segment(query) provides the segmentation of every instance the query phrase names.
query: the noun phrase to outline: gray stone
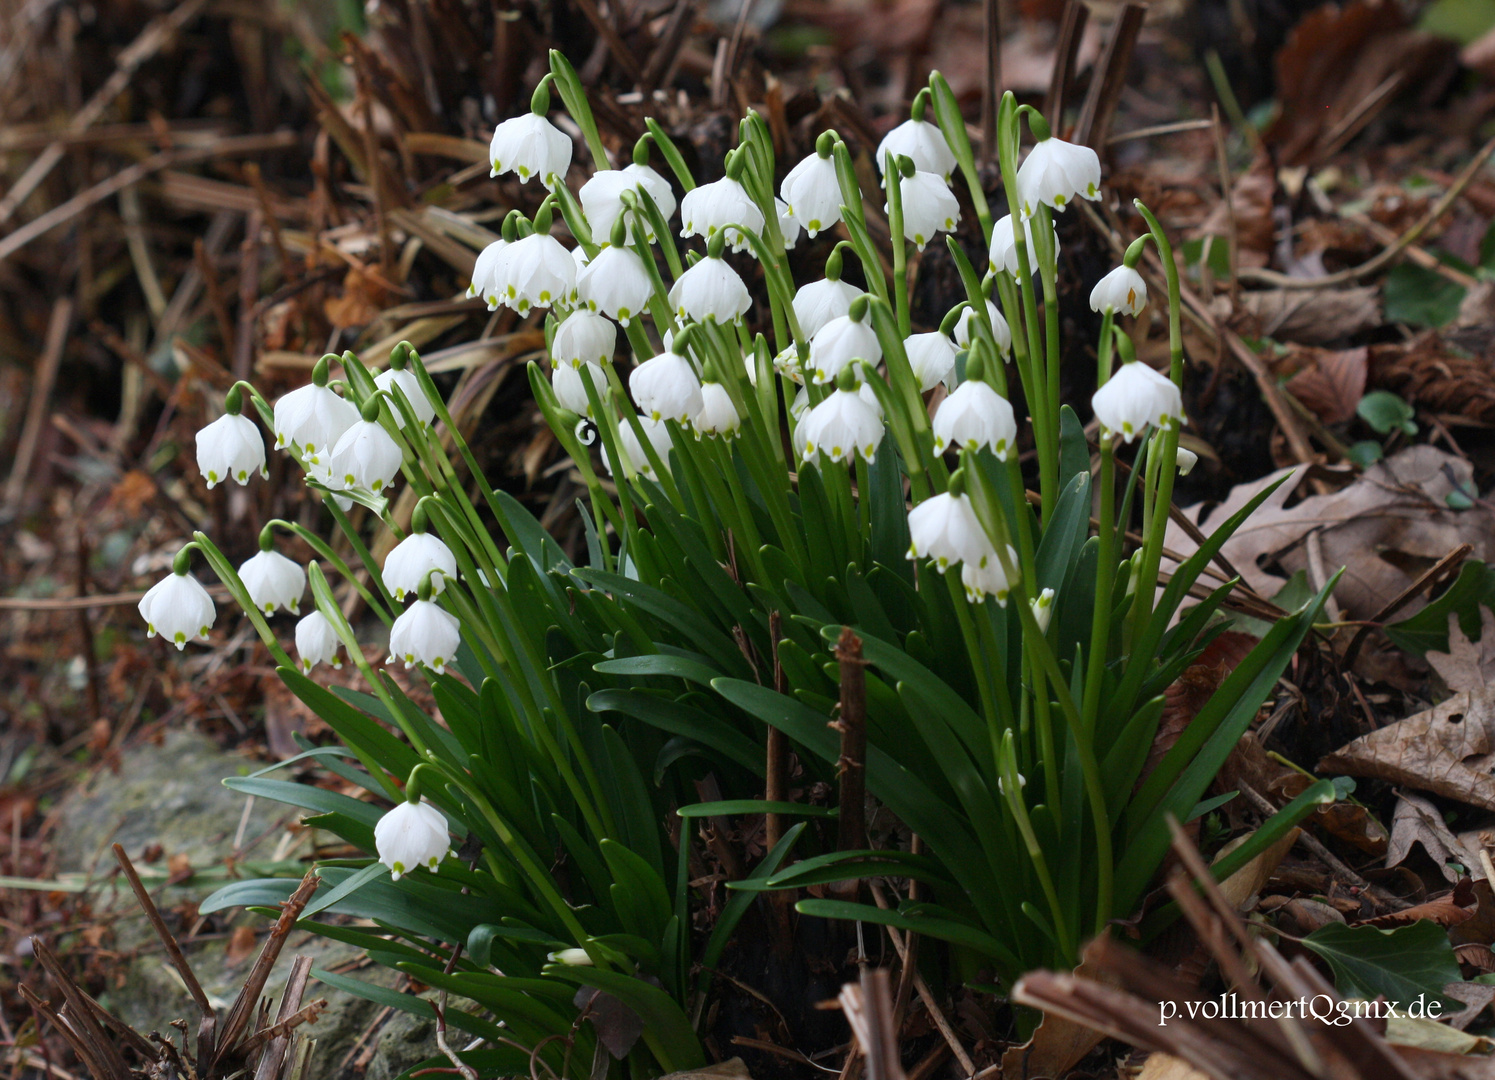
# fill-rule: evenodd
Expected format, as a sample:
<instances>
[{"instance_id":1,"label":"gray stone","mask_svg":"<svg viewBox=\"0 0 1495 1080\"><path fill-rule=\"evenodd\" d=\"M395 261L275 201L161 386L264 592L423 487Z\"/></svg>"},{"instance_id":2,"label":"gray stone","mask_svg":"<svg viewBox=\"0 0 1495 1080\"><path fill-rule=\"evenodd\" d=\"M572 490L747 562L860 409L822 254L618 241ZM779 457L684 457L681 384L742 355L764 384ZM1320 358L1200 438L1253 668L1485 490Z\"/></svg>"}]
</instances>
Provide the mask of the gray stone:
<instances>
[{"instance_id":1,"label":"gray stone","mask_svg":"<svg viewBox=\"0 0 1495 1080\"><path fill-rule=\"evenodd\" d=\"M260 763L222 750L201 735L173 730L160 746L142 745L124 753L117 773L104 769L69 793L61 803L54 845L60 872L88 872L103 880L116 864L109 845L118 841L143 872L157 904L164 912L185 901L201 901L213 886L176 887L157 884L168 859L183 854L198 873L223 865L241 825L246 860L270 860L285 834L284 827L302 816L298 809L256 798L245 817L246 797L221 785L223 778L256 770ZM317 1041L310 1074L328 1080L389 1080L436 1053L432 1023L399 1012L386 1014L378 1005L312 981L306 999L327 998L329 1007L316 1024L302 1030ZM121 912L109 947L133 958L102 997L103 1004L139 1031L174 1035L169 1022L186 1018L195 1033L197 1012L178 974L168 961L123 880L102 889L96 906ZM214 1007L224 1007L233 1000L253 964L253 955L230 966L227 957L227 935L186 943L183 951ZM318 967L336 967L358 958L360 950L298 931L287 942L265 989L276 1002L295 955L312 955ZM261 945L271 924L264 917L243 911L231 925L252 927ZM369 965L355 973L362 980L392 986L396 973ZM154 843L163 849L162 862L144 866L142 855ZM361 1057L368 1069L356 1067Z\"/></svg>"}]
</instances>

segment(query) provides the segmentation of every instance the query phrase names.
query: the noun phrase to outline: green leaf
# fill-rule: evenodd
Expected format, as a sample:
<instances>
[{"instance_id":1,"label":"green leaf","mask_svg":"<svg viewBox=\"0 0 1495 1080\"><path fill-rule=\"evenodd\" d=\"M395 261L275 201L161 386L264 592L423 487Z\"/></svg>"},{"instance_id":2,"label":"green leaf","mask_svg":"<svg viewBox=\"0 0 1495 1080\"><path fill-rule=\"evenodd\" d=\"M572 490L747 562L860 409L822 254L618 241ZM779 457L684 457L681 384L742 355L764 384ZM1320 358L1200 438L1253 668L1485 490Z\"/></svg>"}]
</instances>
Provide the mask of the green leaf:
<instances>
[{"instance_id":1,"label":"green leaf","mask_svg":"<svg viewBox=\"0 0 1495 1080\"><path fill-rule=\"evenodd\" d=\"M1467 289L1433 271L1404 261L1387 273L1384 291L1386 321L1433 328L1441 327L1452 321L1457 315Z\"/></svg>"},{"instance_id":2,"label":"green leaf","mask_svg":"<svg viewBox=\"0 0 1495 1080\"><path fill-rule=\"evenodd\" d=\"M796 903L796 910L802 914L827 918L876 923L947 941L999 959L1016 972L1024 967L999 940L974 925L950 919L880 908L869 905L837 900L807 899Z\"/></svg>"},{"instance_id":3,"label":"green leaf","mask_svg":"<svg viewBox=\"0 0 1495 1080\"><path fill-rule=\"evenodd\" d=\"M615 712L634 717L669 733L692 739L720 753L744 768L761 776L765 773L766 761L762 745L742 734L722 717L657 694L628 690L601 690L590 695L586 703L589 710L596 713Z\"/></svg>"},{"instance_id":4,"label":"green leaf","mask_svg":"<svg viewBox=\"0 0 1495 1080\"><path fill-rule=\"evenodd\" d=\"M1450 39L1461 45L1467 45L1476 40L1495 25L1495 0L1436 0L1422 11L1417 30L1439 37ZM1481 263L1487 267L1485 245L1481 244Z\"/></svg>"},{"instance_id":5,"label":"green leaf","mask_svg":"<svg viewBox=\"0 0 1495 1080\"><path fill-rule=\"evenodd\" d=\"M1360 440L1352 444L1348 449L1348 456L1351 461L1362 469L1367 468L1384 458L1384 451L1380 443L1373 440Z\"/></svg>"},{"instance_id":6,"label":"green leaf","mask_svg":"<svg viewBox=\"0 0 1495 1080\"><path fill-rule=\"evenodd\" d=\"M372 828L383 815L384 811L369 803L307 784L248 777L228 777L223 782L224 786L238 792L322 813L341 813Z\"/></svg>"},{"instance_id":7,"label":"green leaf","mask_svg":"<svg viewBox=\"0 0 1495 1080\"><path fill-rule=\"evenodd\" d=\"M1462 981L1462 974L1445 929L1428 919L1387 931L1368 926L1353 927L1333 922L1308 935L1301 942L1331 965L1339 991L1346 996L1366 1000L1382 995L1404 1007L1420 995L1440 999L1445 985Z\"/></svg>"},{"instance_id":8,"label":"green leaf","mask_svg":"<svg viewBox=\"0 0 1495 1080\"><path fill-rule=\"evenodd\" d=\"M434 1021L437 1017L432 1003L415 996L314 967L311 972L312 977L325 984L371 1002ZM446 1016L448 1024L476 1036L500 1043L507 1037L503 1028L488 1021L472 1016L458 1009L447 1009Z\"/></svg>"},{"instance_id":9,"label":"green leaf","mask_svg":"<svg viewBox=\"0 0 1495 1080\"><path fill-rule=\"evenodd\" d=\"M1448 616L1456 613L1460 628L1470 641L1479 641L1482 633L1481 606L1495 610L1495 570L1479 560L1468 560L1462 566L1458 579L1435 600L1413 617L1385 626L1386 635L1399 647L1420 656L1430 651L1449 652Z\"/></svg>"},{"instance_id":10,"label":"green leaf","mask_svg":"<svg viewBox=\"0 0 1495 1080\"><path fill-rule=\"evenodd\" d=\"M662 653L644 655L605 660L593 665L593 670L602 674L636 676L659 676L680 678L709 687L711 680L725 673L721 670L705 663L682 656Z\"/></svg>"},{"instance_id":11,"label":"green leaf","mask_svg":"<svg viewBox=\"0 0 1495 1080\"><path fill-rule=\"evenodd\" d=\"M1357 406L1357 414L1379 433L1385 436L1399 429L1409 435L1415 435L1418 429L1413 419L1415 413L1413 407L1400 396L1385 390L1375 390L1363 396Z\"/></svg>"},{"instance_id":12,"label":"green leaf","mask_svg":"<svg viewBox=\"0 0 1495 1080\"><path fill-rule=\"evenodd\" d=\"M546 976L598 989L615 997L637 1013L644 1022L643 1038L665 1071L672 1072L699 1068L705 1064L704 1054L688 1019L680 1007L669 995L637 978L596 968L574 967L552 964L543 969Z\"/></svg>"},{"instance_id":13,"label":"green leaf","mask_svg":"<svg viewBox=\"0 0 1495 1080\"><path fill-rule=\"evenodd\" d=\"M816 806L793 802L741 799L686 805L675 811L680 818L695 818L741 814L770 813L792 816L834 818L839 816L839 808Z\"/></svg>"}]
</instances>

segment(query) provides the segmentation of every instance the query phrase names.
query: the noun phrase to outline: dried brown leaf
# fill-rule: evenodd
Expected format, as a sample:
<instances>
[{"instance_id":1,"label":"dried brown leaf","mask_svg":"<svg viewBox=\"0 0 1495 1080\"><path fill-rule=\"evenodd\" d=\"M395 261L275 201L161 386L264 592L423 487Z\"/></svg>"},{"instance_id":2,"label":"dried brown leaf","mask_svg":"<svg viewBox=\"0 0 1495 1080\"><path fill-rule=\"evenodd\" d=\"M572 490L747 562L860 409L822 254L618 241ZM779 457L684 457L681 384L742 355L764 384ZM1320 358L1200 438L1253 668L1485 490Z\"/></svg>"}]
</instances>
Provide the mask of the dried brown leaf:
<instances>
[{"instance_id":1,"label":"dried brown leaf","mask_svg":"<svg viewBox=\"0 0 1495 1080\"><path fill-rule=\"evenodd\" d=\"M1455 696L1439 705L1357 739L1320 760L1317 771L1373 777L1427 791L1469 804L1495 810L1495 777L1491 776L1495 747L1495 690L1482 689Z\"/></svg>"},{"instance_id":2,"label":"dried brown leaf","mask_svg":"<svg viewBox=\"0 0 1495 1080\"><path fill-rule=\"evenodd\" d=\"M1487 608L1481 608L1482 632L1479 642L1471 642L1463 632L1456 614L1449 614L1448 621L1450 649L1447 653L1432 651L1426 652L1426 659L1451 691L1460 692L1482 689L1495 682L1495 615Z\"/></svg>"},{"instance_id":3,"label":"dried brown leaf","mask_svg":"<svg viewBox=\"0 0 1495 1080\"><path fill-rule=\"evenodd\" d=\"M1312 363L1302 368L1287 384L1287 390L1326 424L1344 424L1356 416L1356 409L1365 392L1367 372L1368 350L1362 347L1341 351L1314 350Z\"/></svg>"},{"instance_id":4,"label":"dried brown leaf","mask_svg":"<svg viewBox=\"0 0 1495 1080\"><path fill-rule=\"evenodd\" d=\"M1233 322L1237 329L1248 337L1263 337L1310 346L1327 346L1380 326L1383 322L1379 288L1372 286L1337 289L1291 290L1265 290L1242 292L1237 300L1239 316Z\"/></svg>"}]
</instances>

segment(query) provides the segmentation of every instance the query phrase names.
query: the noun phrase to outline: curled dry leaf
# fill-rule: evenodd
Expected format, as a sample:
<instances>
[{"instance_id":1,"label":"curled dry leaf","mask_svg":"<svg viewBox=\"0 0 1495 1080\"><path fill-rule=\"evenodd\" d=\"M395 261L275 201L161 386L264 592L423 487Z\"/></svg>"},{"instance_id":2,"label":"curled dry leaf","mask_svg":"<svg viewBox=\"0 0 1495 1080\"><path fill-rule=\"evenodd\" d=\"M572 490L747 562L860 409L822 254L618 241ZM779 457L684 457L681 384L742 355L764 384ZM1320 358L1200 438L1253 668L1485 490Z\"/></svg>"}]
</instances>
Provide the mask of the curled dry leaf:
<instances>
[{"instance_id":1,"label":"curled dry leaf","mask_svg":"<svg viewBox=\"0 0 1495 1080\"><path fill-rule=\"evenodd\" d=\"M1369 350L1361 348L1335 351L1318 349L1302 350L1307 361L1287 383L1287 390L1324 423L1332 425L1346 423L1355 417L1357 407L1365 392Z\"/></svg>"},{"instance_id":2,"label":"curled dry leaf","mask_svg":"<svg viewBox=\"0 0 1495 1080\"><path fill-rule=\"evenodd\" d=\"M1383 929L1390 929L1426 919L1445 927L1451 927L1469 921L1476 913L1477 900L1474 881L1467 877L1460 879L1453 890L1438 897L1412 907L1360 921L1357 925L1368 925Z\"/></svg>"},{"instance_id":3,"label":"curled dry leaf","mask_svg":"<svg viewBox=\"0 0 1495 1080\"><path fill-rule=\"evenodd\" d=\"M1486 559L1495 547L1495 515L1482 507L1461 511L1449 509L1443 498L1457 486L1472 484L1472 465L1429 445L1417 445L1376 464L1337 492L1309 496L1288 506L1307 474L1301 467L1280 470L1260 480L1235 487L1223 505L1198 504L1182 511L1207 534L1261 490L1288 476L1221 549L1256 593L1269 597L1279 592L1293 573L1307 569L1310 586L1320 584L1310 563L1311 554L1326 576L1341 566L1347 568L1334 594L1347 619L1368 619L1413 584L1421 573L1463 542L1472 544L1474 558ZM1198 548L1182 529L1170 522L1165 546L1186 556ZM1402 610L1399 617L1415 614L1426 602L1419 598Z\"/></svg>"},{"instance_id":4,"label":"curled dry leaf","mask_svg":"<svg viewBox=\"0 0 1495 1080\"><path fill-rule=\"evenodd\" d=\"M1193 663L1165 690L1165 704L1153 743L1137 783L1140 786L1219 687L1256 644L1258 639L1252 635L1228 630L1213 640Z\"/></svg>"},{"instance_id":5,"label":"curled dry leaf","mask_svg":"<svg viewBox=\"0 0 1495 1080\"><path fill-rule=\"evenodd\" d=\"M1382 322L1380 290L1372 286L1337 289L1247 291L1238 296L1238 315L1231 323L1243 336L1262 337L1309 346L1327 346L1379 326Z\"/></svg>"},{"instance_id":6,"label":"curled dry leaf","mask_svg":"<svg viewBox=\"0 0 1495 1080\"><path fill-rule=\"evenodd\" d=\"M1428 855L1440 866L1449 881L1458 881L1463 874L1449 863L1466 868L1471 875L1478 879L1484 876L1478 855L1478 849L1452 833L1436 807L1426 799L1416 795L1400 793L1394 814L1385 865L1394 868L1408 858L1414 845L1421 844Z\"/></svg>"},{"instance_id":7,"label":"curled dry leaf","mask_svg":"<svg viewBox=\"0 0 1495 1080\"><path fill-rule=\"evenodd\" d=\"M1391 389L1421 409L1488 422L1495 421L1495 371L1490 360L1495 354L1495 337L1490 332L1493 317L1482 328L1425 334L1405 343L1387 343L1370 347L1370 384Z\"/></svg>"},{"instance_id":8,"label":"curled dry leaf","mask_svg":"<svg viewBox=\"0 0 1495 1080\"><path fill-rule=\"evenodd\" d=\"M1481 689L1458 695L1441 704L1361 737L1321 759L1316 771L1378 778L1495 811L1495 778L1490 774L1495 758L1495 690Z\"/></svg>"}]
</instances>

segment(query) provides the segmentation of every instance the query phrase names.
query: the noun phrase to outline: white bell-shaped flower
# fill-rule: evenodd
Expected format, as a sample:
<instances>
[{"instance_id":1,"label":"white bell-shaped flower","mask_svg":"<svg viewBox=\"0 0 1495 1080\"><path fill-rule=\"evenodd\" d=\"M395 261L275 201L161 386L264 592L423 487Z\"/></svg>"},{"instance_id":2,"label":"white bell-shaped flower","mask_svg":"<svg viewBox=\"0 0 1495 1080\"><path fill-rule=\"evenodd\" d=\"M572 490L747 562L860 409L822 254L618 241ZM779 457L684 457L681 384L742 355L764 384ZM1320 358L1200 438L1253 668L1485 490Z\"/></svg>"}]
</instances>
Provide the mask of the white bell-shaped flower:
<instances>
[{"instance_id":1,"label":"white bell-shaped flower","mask_svg":"<svg viewBox=\"0 0 1495 1080\"><path fill-rule=\"evenodd\" d=\"M806 446L808 429L804 421L810 407L807 388L802 385L789 407L790 416L794 422L794 428L792 436L792 446L796 460L803 460L806 456Z\"/></svg>"},{"instance_id":2,"label":"white bell-shaped flower","mask_svg":"<svg viewBox=\"0 0 1495 1080\"><path fill-rule=\"evenodd\" d=\"M993 227L990 249L988 271L994 273L1003 270L1016 277L1020 272L1017 254L1012 214L997 220ZM1036 271L1037 264L1034 252L1031 216L1023 219L1030 271ZM1052 239L1053 250L1057 256L1059 249L1058 233L1055 228Z\"/></svg>"},{"instance_id":3,"label":"white bell-shaped flower","mask_svg":"<svg viewBox=\"0 0 1495 1080\"><path fill-rule=\"evenodd\" d=\"M490 143L489 156L492 178L513 171L523 184L537 176L548 189L552 189L551 178L553 174L564 180L572 158L573 147L571 138L561 131L543 115L528 112L497 124Z\"/></svg>"},{"instance_id":4,"label":"white bell-shaped flower","mask_svg":"<svg viewBox=\"0 0 1495 1080\"><path fill-rule=\"evenodd\" d=\"M879 144L876 154L877 163L884 176L884 186L891 156L905 156L911 159L916 170L929 172L947 180L957 165L957 161L940 128L921 119L910 119L892 129Z\"/></svg>"},{"instance_id":5,"label":"white bell-shaped flower","mask_svg":"<svg viewBox=\"0 0 1495 1080\"><path fill-rule=\"evenodd\" d=\"M633 217L621 199L625 193L639 191L639 181L620 170L606 169L595 173L578 191L577 196L594 241L605 242L612 233L614 225L620 216L628 215L626 220L630 233ZM650 240L654 239L650 228Z\"/></svg>"},{"instance_id":6,"label":"white bell-shaped flower","mask_svg":"<svg viewBox=\"0 0 1495 1080\"><path fill-rule=\"evenodd\" d=\"M1170 380L1144 363L1134 361L1123 365L1092 397L1092 410L1106 432L1120 435L1128 444L1149 426L1166 428L1178 423L1182 416L1181 392Z\"/></svg>"},{"instance_id":7,"label":"white bell-shaped flower","mask_svg":"<svg viewBox=\"0 0 1495 1080\"><path fill-rule=\"evenodd\" d=\"M379 861L390 869L392 881L420 867L434 872L450 852L450 836L446 818L437 808L424 802L413 803L405 801L385 813L375 825L374 834Z\"/></svg>"},{"instance_id":8,"label":"white bell-shaped flower","mask_svg":"<svg viewBox=\"0 0 1495 1080\"><path fill-rule=\"evenodd\" d=\"M775 373L798 384L803 384L804 376L801 369L797 346L792 342L774 356L772 362ZM750 362L748 367L750 381L756 388L757 382L755 364Z\"/></svg>"},{"instance_id":9,"label":"white bell-shaped flower","mask_svg":"<svg viewBox=\"0 0 1495 1080\"><path fill-rule=\"evenodd\" d=\"M590 379L600 396L606 393L606 381L597 365L585 364L575 367L565 364L559 364L552 369L552 388L560 405L564 408L590 419L595 418L584 380Z\"/></svg>"},{"instance_id":10,"label":"white bell-shaped flower","mask_svg":"<svg viewBox=\"0 0 1495 1080\"><path fill-rule=\"evenodd\" d=\"M600 311L625 327L644 310L653 292L653 284L642 259L632 248L609 245L604 246L577 276L576 283L577 294L591 312Z\"/></svg>"},{"instance_id":11,"label":"white bell-shaped flower","mask_svg":"<svg viewBox=\"0 0 1495 1080\"><path fill-rule=\"evenodd\" d=\"M569 304L575 301L576 293L577 265L569 251L557 240L547 233L536 232L509 245L501 254L493 273L495 289L501 303L526 316L533 307L545 308L557 304Z\"/></svg>"},{"instance_id":12,"label":"white bell-shaped flower","mask_svg":"<svg viewBox=\"0 0 1495 1080\"><path fill-rule=\"evenodd\" d=\"M804 430L804 446L802 457L807 461L814 458L834 460L850 464L857 455L869 464L873 462L876 449L883 436L883 424L877 410L855 391L838 388L810 410L799 424Z\"/></svg>"},{"instance_id":13,"label":"white bell-shaped flower","mask_svg":"<svg viewBox=\"0 0 1495 1080\"><path fill-rule=\"evenodd\" d=\"M1050 137L1037 143L1019 168L1016 182L1023 216L1032 216L1040 202L1062 212L1077 196L1094 201L1100 198L1101 167L1098 155L1091 148Z\"/></svg>"},{"instance_id":14,"label":"white bell-shaped flower","mask_svg":"<svg viewBox=\"0 0 1495 1080\"><path fill-rule=\"evenodd\" d=\"M1012 343L1011 331L1005 319L995 304L989 299L986 304L995 343L1001 354L1005 356L1010 352ZM959 348L969 348L971 341L971 321L975 317L973 309L968 306L962 312L954 328L953 335Z\"/></svg>"},{"instance_id":15,"label":"white bell-shaped flower","mask_svg":"<svg viewBox=\"0 0 1495 1080\"><path fill-rule=\"evenodd\" d=\"M953 341L945 334L935 331L912 335L904 340L905 351L914 375L919 381L921 392L927 392L950 377L954 369L958 350Z\"/></svg>"},{"instance_id":16,"label":"white bell-shaped flower","mask_svg":"<svg viewBox=\"0 0 1495 1080\"><path fill-rule=\"evenodd\" d=\"M660 354L638 366L629 375L628 384L629 390L642 415L657 421L672 420L687 425L701 412L703 404L701 383L690 360L681 354L671 351Z\"/></svg>"},{"instance_id":17,"label":"white bell-shaped flower","mask_svg":"<svg viewBox=\"0 0 1495 1080\"><path fill-rule=\"evenodd\" d=\"M482 297L491 311L496 309L500 302L494 274L502 253L511 244L506 239L500 238L485 246L477 256L466 295L470 298Z\"/></svg>"},{"instance_id":18,"label":"white bell-shaped flower","mask_svg":"<svg viewBox=\"0 0 1495 1080\"><path fill-rule=\"evenodd\" d=\"M829 320L811 339L808 366L815 383L822 384L834 381L841 370L854 359L859 359L875 366L882 358L881 346L869 319L855 320L849 314Z\"/></svg>"},{"instance_id":19,"label":"white bell-shaped flower","mask_svg":"<svg viewBox=\"0 0 1495 1080\"><path fill-rule=\"evenodd\" d=\"M457 576L457 565L454 553L439 537L429 532L412 532L386 555L382 570L382 577L386 587L396 600L403 603L407 597L416 595L423 579L430 574L432 596L440 595L446 585L446 578Z\"/></svg>"},{"instance_id":20,"label":"white bell-shaped flower","mask_svg":"<svg viewBox=\"0 0 1495 1080\"><path fill-rule=\"evenodd\" d=\"M397 426L404 430L405 424L404 414L394 397L394 388L398 387L407 399L423 431L434 419L436 410L426 395L416 375L407 368L395 369L385 369L374 378L376 389L387 391L390 396L389 405Z\"/></svg>"},{"instance_id":21,"label":"white bell-shaped flower","mask_svg":"<svg viewBox=\"0 0 1495 1080\"><path fill-rule=\"evenodd\" d=\"M842 195L833 157L812 153L790 170L781 185L780 193L794 217L805 229L812 240L821 231L828 230L841 220Z\"/></svg>"},{"instance_id":22,"label":"white bell-shaped flower","mask_svg":"<svg viewBox=\"0 0 1495 1080\"><path fill-rule=\"evenodd\" d=\"M1136 316L1146 307L1148 298L1146 282L1138 271L1123 264L1115 268L1098 281L1090 295L1090 306L1093 311L1103 313L1120 313Z\"/></svg>"},{"instance_id":23,"label":"white bell-shaped flower","mask_svg":"<svg viewBox=\"0 0 1495 1080\"><path fill-rule=\"evenodd\" d=\"M443 672L448 662L452 660L460 644L460 624L458 619L433 601L417 599L395 620L390 632L390 664L402 660L407 670L419 662L439 673Z\"/></svg>"},{"instance_id":24,"label":"white bell-shaped flower","mask_svg":"<svg viewBox=\"0 0 1495 1080\"><path fill-rule=\"evenodd\" d=\"M959 204L948 184L941 176L931 172L915 171L914 176L902 178L900 185L902 203L904 238L914 243L921 252L939 231L953 231L960 219Z\"/></svg>"},{"instance_id":25,"label":"white bell-shaped flower","mask_svg":"<svg viewBox=\"0 0 1495 1080\"><path fill-rule=\"evenodd\" d=\"M650 165L633 162L620 171L649 193L666 223L673 216L677 208L677 202L670 182Z\"/></svg>"},{"instance_id":26,"label":"white bell-shaped flower","mask_svg":"<svg viewBox=\"0 0 1495 1080\"><path fill-rule=\"evenodd\" d=\"M291 446L300 453L307 464L320 466L327 460L339 439L360 418L358 409L327 386L319 386L314 382L290 392L280 398L274 408L274 426L277 448Z\"/></svg>"},{"instance_id":27,"label":"white bell-shaped flower","mask_svg":"<svg viewBox=\"0 0 1495 1080\"><path fill-rule=\"evenodd\" d=\"M620 418L618 426L621 450L631 467L644 477L653 480L658 478L651 461L639 442L631 424ZM664 421L655 421L646 416L640 418L640 426L667 471L670 470L670 455L673 445L669 431ZM603 444L603 462L609 474L615 476L618 470Z\"/></svg>"},{"instance_id":28,"label":"white bell-shaped flower","mask_svg":"<svg viewBox=\"0 0 1495 1080\"><path fill-rule=\"evenodd\" d=\"M983 603L988 595L993 597L1000 607L1005 607L1010 593L1011 584L1000 561L994 555L983 565L967 562L961 565L961 579L967 599L972 603ZM1009 560L1016 564L1016 551L1008 544Z\"/></svg>"},{"instance_id":29,"label":"white bell-shaped flower","mask_svg":"<svg viewBox=\"0 0 1495 1080\"><path fill-rule=\"evenodd\" d=\"M338 649L342 643L332 623L319 611L314 610L297 622L294 633L296 647L302 674L309 674L317 664L326 663L336 669L341 669L342 662L338 655Z\"/></svg>"},{"instance_id":30,"label":"white bell-shaped flower","mask_svg":"<svg viewBox=\"0 0 1495 1080\"><path fill-rule=\"evenodd\" d=\"M704 435L732 438L738 435L741 425L741 418L727 390L719 382L706 382L701 385L701 407L694 420L694 427L698 439Z\"/></svg>"},{"instance_id":31,"label":"white bell-shaped flower","mask_svg":"<svg viewBox=\"0 0 1495 1080\"><path fill-rule=\"evenodd\" d=\"M586 252L584 247L578 244L571 251L571 256L576 265L578 274L589 263L590 259Z\"/></svg>"},{"instance_id":32,"label":"white bell-shaped flower","mask_svg":"<svg viewBox=\"0 0 1495 1080\"><path fill-rule=\"evenodd\" d=\"M683 239L698 235L708 239L727 226L741 226L760 236L765 223L764 214L739 181L725 177L721 180L698 186L686 194L680 206L682 228L680 234ZM751 250L748 242L735 227L726 238L735 251Z\"/></svg>"},{"instance_id":33,"label":"white bell-shaped flower","mask_svg":"<svg viewBox=\"0 0 1495 1080\"><path fill-rule=\"evenodd\" d=\"M1198 462L1198 455L1194 452L1179 446L1176 452L1176 461L1179 475L1187 476Z\"/></svg>"},{"instance_id":34,"label":"white bell-shaped flower","mask_svg":"<svg viewBox=\"0 0 1495 1080\"><path fill-rule=\"evenodd\" d=\"M962 493L945 492L926 499L910 511L908 521L911 543L906 557L912 560L931 558L941 575L958 562L982 567L996 560L995 547L977 518L969 497Z\"/></svg>"},{"instance_id":35,"label":"white bell-shaped flower","mask_svg":"<svg viewBox=\"0 0 1495 1080\"><path fill-rule=\"evenodd\" d=\"M239 567L238 572L255 607L268 616L280 608L298 615L300 599L305 589L307 578L304 568L298 563L274 550L261 550L247 560Z\"/></svg>"},{"instance_id":36,"label":"white bell-shaped flower","mask_svg":"<svg viewBox=\"0 0 1495 1080\"><path fill-rule=\"evenodd\" d=\"M679 318L703 322L710 320L725 324L739 319L751 306L751 296L740 276L721 258L707 256L683 273L670 290L668 300Z\"/></svg>"},{"instance_id":37,"label":"white bell-shaped flower","mask_svg":"<svg viewBox=\"0 0 1495 1080\"><path fill-rule=\"evenodd\" d=\"M196 433L196 451L198 467L208 489L212 489L217 483L232 479L245 486L252 474L258 472L262 478L268 478L264 441L257 426L250 419L240 414L226 413Z\"/></svg>"},{"instance_id":38,"label":"white bell-shaped flower","mask_svg":"<svg viewBox=\"0 0 1495 1080\"><path fill-rule=\"evenodd\" d=\"M939 405L932 423L935 451L942 454L953 445L975 448L985 447L991 450L998 460L1005 462L1014 445L1017 432L1012 405L987 383L979 379L966 379Z\"/></svg>"},{"instance_id":39,"label":"white bell-shaped flower","mask_svg":"<svg viewBox=\"0 0 1495 1080\"><path fill-rule=\"evenodd\" d=\"M342 435L333 449L327 468L328 486L335 489L364 489L378 494L389 488L403 463L403 454L399 445L378 421L359 420Z\"/></svg>"},{"instance_id":40,"label":"white bell-shaped flower","mask_svg":"<svg viewBox=\"0 0 1495 1080\"><path fill-rule=\"evenodd\" d=\"M594 966L594 962L585 949L577 947L571 947L546 954L549 962L562 964L568 966Z\"/></svg>"},{"instance_id":41,"label":"white bell-shaped flower","mask_svg":"<svg viewBox=\"0 0 1495 1080\"><path fill-rule=\"evenodd\" d=\"M147 626L148 638L158 634L175 645L179 651L193 638L207 639L216 614L214 601L205 588L190 574L173 572L150 589L138 603L138 610Z\"/></svg>"},{"instance_id":42,"label":"white bell-shaped flower","mask_svg":"<svg viewBox=\"0 0 1495 1080\"><path fill-rule=\"evenodd\" d=\"M881 403L871 385L870 380L860 381L857 387L858 396L872 408L880 421L884 420L884 411Z\"/></svg>"},{"instance_id":43,"label":"white bell-shaped flower","mask_svg":"<svg viewBox=\"0 0 1495 1080\"><path fill-rule=\"evenodd\" d=\"M577 367L584 363L605 364L614 356L617 342L617 328L610 320L587 310L577 309L559 324L554 335L551 348L551 360L557 366Z\"/></svg>"},{"instance_id":44,"label":"white bell-shaped flower","mask_svg":"<svg viewBox=\"0 0 1495 1080\"><path fill-rule=\"evenodd\" d=\"M802 231L802 224L794 215L788 203L781 199L776 197L774 201L776 209L781 236L785 250L792 250L797 243Z\"/></svg>"},{"instance_id":45,"label":"white bell-shaped flower","mask_svg":"<svg viewBox=\"0 0 1495 1080\"><path fill-rule=\"evenodd\" d=\"M863 294L861 290L839 279L824 278L800 287L793 298L792 306L803 337L810 340L831 320L848 314L852 301Z\"/></svg>"}]
</instances>

